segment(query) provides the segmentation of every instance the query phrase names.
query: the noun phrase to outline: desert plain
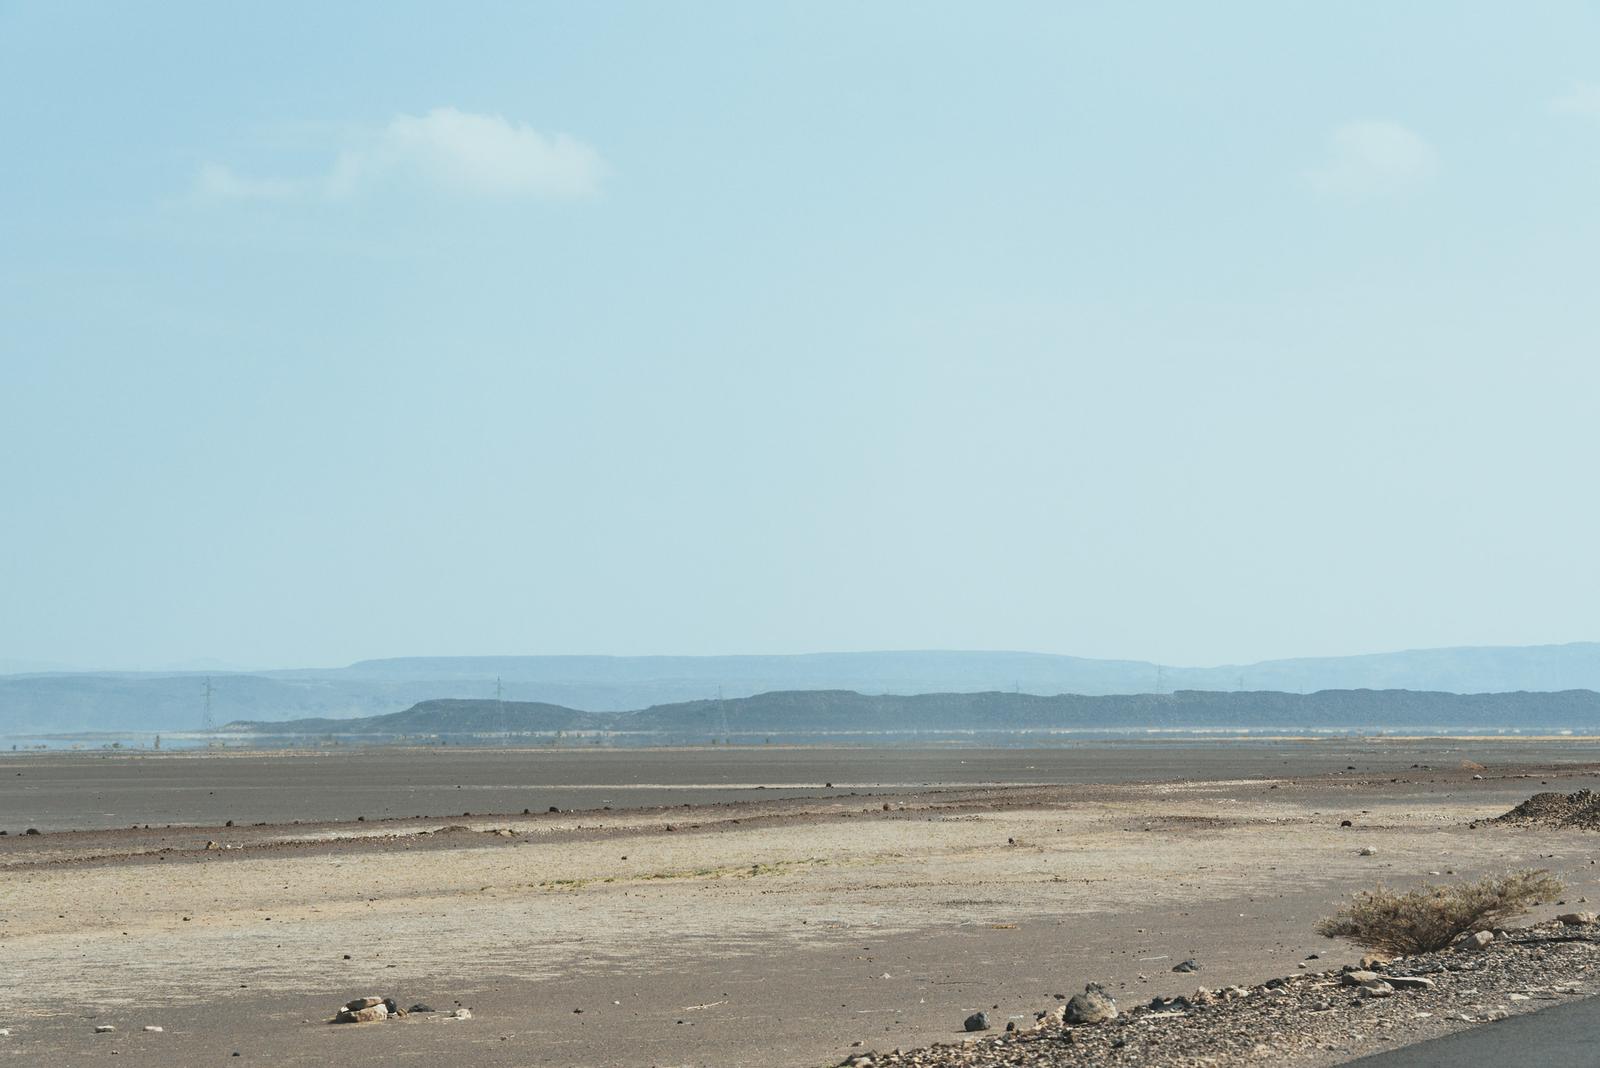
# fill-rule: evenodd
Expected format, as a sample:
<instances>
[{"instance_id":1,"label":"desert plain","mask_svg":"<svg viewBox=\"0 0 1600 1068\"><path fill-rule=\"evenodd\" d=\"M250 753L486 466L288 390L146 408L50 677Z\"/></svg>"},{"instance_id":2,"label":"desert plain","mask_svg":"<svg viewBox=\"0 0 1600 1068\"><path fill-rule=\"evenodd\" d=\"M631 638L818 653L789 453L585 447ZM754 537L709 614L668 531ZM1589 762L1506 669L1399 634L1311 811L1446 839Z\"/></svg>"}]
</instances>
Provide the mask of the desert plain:
<instances>
[{"instance_id":1,"label":"desert plain","mask_svg":"<svg viewBox=\"0 0 1600 1068\"><path fill-rule=\"evenodd\" d=\"M1126 1002L1293 973L1314 953L1319 967L1355 960L1361 951L1316 936L1312 926L1355 890L1542 866L1567 879L1571 899L1600 902L1600 838L1586 832L1471 826L1541 791L1600 787L1600 745L1587 740L1278 740L1107 744L1030 749L782 748L623 751L389 748L304 753L16 753L0 764L0 1022L0 1064L115 1065L829 1065L865 1051L962 1041L961 1021L976 1009L1019 1024L1094 980ZM329 1025L339 1004L368 993L437 1009L376 1025ZM1334 1064L1461 1025L1439 1020L1404 1035L1360 1034L1295 1064Z\"/></svg>"}]
</instances>

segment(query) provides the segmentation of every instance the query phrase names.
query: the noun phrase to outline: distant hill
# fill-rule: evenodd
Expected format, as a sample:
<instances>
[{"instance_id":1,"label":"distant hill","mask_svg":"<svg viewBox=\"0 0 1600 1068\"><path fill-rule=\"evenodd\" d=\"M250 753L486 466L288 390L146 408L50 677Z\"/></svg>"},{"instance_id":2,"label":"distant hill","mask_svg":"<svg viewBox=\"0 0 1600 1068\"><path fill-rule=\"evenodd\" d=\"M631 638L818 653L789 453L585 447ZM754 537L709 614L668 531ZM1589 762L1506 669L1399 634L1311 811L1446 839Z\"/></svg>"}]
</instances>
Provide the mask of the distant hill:
<instances>
[{"instance_id":1,"label":"distant hill","mask_svg":"<svg viewBox=\"0 0 1600 1068\"><path fill-rule=\"evenodd\" d=\"M538 702L591 712L609 712L723 696L734 698L785 691L842 690L868 694L944 694L1008 691L1039 695L1169 694L1177 690L1313 692L1324 690L1381 689L1471 693L1600 689L1600 643L1544 646L1456 648L1194 668L1032 653L939 651L829 653L783 656L653 657L563 656L497 657L421 657L363 661L341 668L212 674L214 721L355 717L399 712L430 698L480 698L493 696L497 676L507 699ZM0 735L79 730L181 730L200 726L204 676L198 673L54 673L0 675Z\"/></svg>"},{"instance_id":2,"label":"distant hill","mask_svg":"<svg viewBox=\"0 0 1600 1068\"><path fill-rule=\"evenodd\" d=\"M366 736L372 738L573 732L615 732L641 741L771 740L856 737L861 735L970 734L1062 730L1107 734L1151 730L1242 730L1300 732L1339 730L1568 730L1600 732L1600 693L1584 690L1549 693L1456 694L1394 690L1336 690L1313 693L1184 691L1162 695L1040 696L1014 693L867 695L846 691L788 691L741 698L656 705L636 712L592 713L547 704L488 700L433 700L395 714L346 720L313 719L276 723L234 723L225 729L238 734Z\"/></svg>"}]
</instances>

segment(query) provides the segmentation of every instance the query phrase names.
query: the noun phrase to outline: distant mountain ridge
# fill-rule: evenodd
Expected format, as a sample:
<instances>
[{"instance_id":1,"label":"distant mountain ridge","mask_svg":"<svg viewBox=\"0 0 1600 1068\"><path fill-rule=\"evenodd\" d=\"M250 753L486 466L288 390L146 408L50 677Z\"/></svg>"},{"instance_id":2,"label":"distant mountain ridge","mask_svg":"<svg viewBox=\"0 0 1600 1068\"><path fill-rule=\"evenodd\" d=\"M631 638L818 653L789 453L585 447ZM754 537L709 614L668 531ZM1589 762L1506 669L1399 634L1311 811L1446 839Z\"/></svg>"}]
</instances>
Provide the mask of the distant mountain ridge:
<instances>
[{"instance_id":1,"label":"distant mountain ridge","mask_svg":"<svg viewBox=\"0 0 1600 1068\"><path fill-rule=\"evenodd\" d=\"M1313 692L1324 690L1385 689L1463 693L1600 689L1600 642L1521 647L1470 647L1289 660L1200 668L1022 652L922 651L695 657L528 656L412 657L363 661L341 668L213 674L213 721L369 716L398 712L431 698L491 698L499 677L505 698L591 712L612 712L723 696L737 698L782 691L831 690L900 695L1009 691L1040 695L1163 694L1178 690ZM82 730L178 730L199 728L205 706L201 673L57 672L0 676L0 733L19 734Z\"/></svg>"},{"instance_id":2,"label":"distant mountain ridge","mask_svg":"<svg viewBox=\"0 0 1600 1068\"><path fill-rule=\"evenodd\" d=\"M343 720L320 718L277 723L234 723L225 728L229 733L310 737L329 734L370 739L458 737L596 732L640 736L634 741L795 740L809 737L846 738L864 735L983 734L1054 730L1109 734L1147 730L1316 732L1320 731L1569 730L1600 733L1600 693L1584 690L1547 693L1456 694L1394 690L1333 690L1314 693L1183 691L1171 694L1042 696L1000 692L965 694L883 695L816 690L767 693L743 698L672 703L631 712L595 713L540 703L487 700L431 700L394 714Z\"/></svg>"}]
</instances>

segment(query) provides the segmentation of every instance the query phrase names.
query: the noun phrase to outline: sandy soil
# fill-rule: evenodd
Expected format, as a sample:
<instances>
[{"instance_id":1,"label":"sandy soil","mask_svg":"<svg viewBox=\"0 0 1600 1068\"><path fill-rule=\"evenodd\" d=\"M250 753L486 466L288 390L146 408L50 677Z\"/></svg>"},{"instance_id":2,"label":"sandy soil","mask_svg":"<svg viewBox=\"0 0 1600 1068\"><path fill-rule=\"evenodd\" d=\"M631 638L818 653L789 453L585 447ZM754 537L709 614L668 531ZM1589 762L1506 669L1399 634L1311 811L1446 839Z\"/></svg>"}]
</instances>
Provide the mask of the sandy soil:
<instances>
[{"instance_id":1,"label":"sandy soil","mask_svg":"<svg viewBox=\"0 0 1600 1068\"><path fill-rule=\"evenodd\" d=\"M594 813L7 837L0 851L0 973L5 975L0 1064L101 1064L113 1049L122 1065L379 1063L510 1065L811 1065L837 1062L859 1043L880 1049L950 1039L971 1010L1021 1018L1095 979L1138 999L1286 973L1313 951L1332 963L1355 955L1311 934L1311 923L1355 887L1536 863L1569 876L1574 894L1600 902L1600 838L1580 832L1466 827L1541 789L1597 785L1593 767L1495 769L1480 781L1463 771L1108 786L978 788ZM322 1022L342 1000L368 992L475 1012L470 1022L419 1016L380 1025L334 1028ZM1205 966L1201 977L1171 975L1170 965L1192 956Z\"/></svg>"}]
</instances>

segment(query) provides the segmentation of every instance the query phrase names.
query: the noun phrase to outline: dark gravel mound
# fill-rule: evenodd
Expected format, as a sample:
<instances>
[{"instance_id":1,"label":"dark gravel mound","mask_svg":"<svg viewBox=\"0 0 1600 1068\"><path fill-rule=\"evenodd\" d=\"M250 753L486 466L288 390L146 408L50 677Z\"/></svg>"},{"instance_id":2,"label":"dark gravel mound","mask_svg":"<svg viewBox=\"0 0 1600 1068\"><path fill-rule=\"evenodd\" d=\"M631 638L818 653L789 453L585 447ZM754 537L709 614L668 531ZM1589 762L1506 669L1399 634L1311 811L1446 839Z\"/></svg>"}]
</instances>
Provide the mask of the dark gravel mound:
<instances>
[{"instance_id":1,"label":"dark gravel mound","mask_svg":"<svg viewBox=\"0 0 1600 1068\"><path fill-rule=\"evenodd\" d=\"M1600 830L1600 794L1584 788L1574 793L1542 792L1534 795L1504 815L1483 822L1489 823L1594 830Z\"/></svg>"}]
</instances>

